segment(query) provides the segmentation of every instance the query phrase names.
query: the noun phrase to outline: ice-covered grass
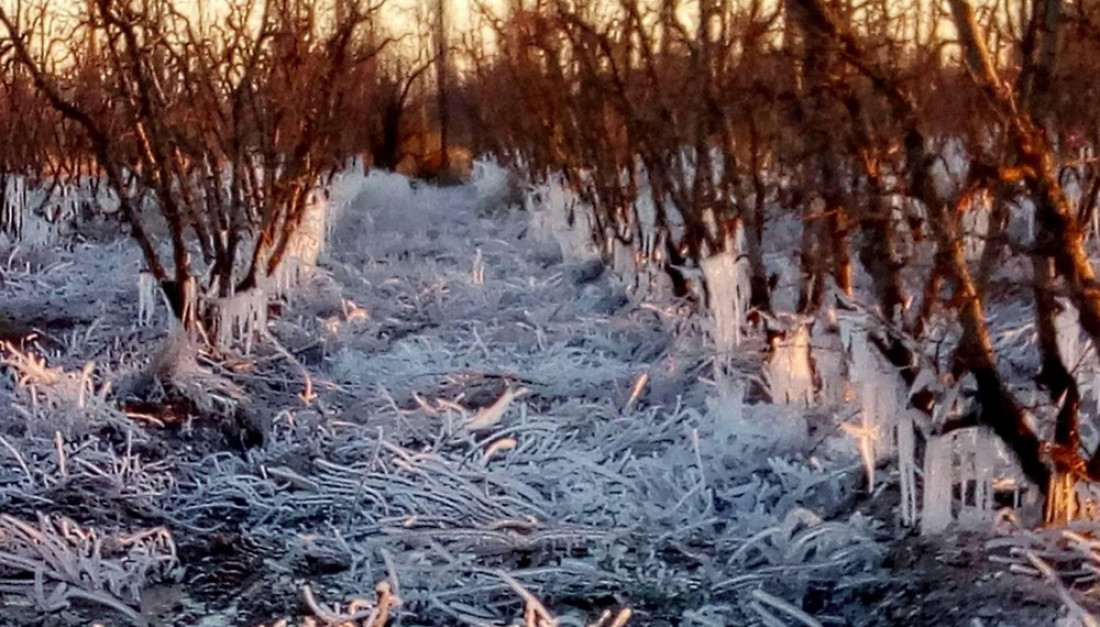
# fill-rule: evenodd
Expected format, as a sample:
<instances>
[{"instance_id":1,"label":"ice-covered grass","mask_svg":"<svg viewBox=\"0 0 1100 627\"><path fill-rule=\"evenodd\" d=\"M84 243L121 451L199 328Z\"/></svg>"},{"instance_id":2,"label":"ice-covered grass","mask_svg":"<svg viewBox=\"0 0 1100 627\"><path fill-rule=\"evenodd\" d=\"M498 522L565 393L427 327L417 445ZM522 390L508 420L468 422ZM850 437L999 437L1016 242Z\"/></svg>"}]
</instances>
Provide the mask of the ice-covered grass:
<instances>
[{"instance_id":1,"label":"ice-covered grass","mask_svg":"<svg viewBox=\"0 0 1100 627\"><path fill-rule=\"evenodd\" d=\"M324 220L329 242L297 287L268 291L280 311L268 320L229 315L224 327L237 330L216 359L175 335L166 344L163 308L149 321L150 290L134 290L140 257L126 244L78 246L45 261L26 248L11 256L2 295L22 316L44 302L74 318L45 351L45 364L9 351L10 369L70 382L53 389L14 376L2 392L12 408L0 435L0 502L23 521L64 514L104 537L164 527L178 546L179 569L148 574L137 586L181 584L184 621L217 614L235 624L271 624L282 618L372 624L381 602L379 581L402 602L386 609L403 624L486 623L552 613L560 624L612 624L624 606L632 608L632 624L843 624L862 608L844 604L861 586L881 580L883 522L853 512L895 479L879 462L908 451L901 478L906 523L917 524L922 452L912 440L927 424L891 412L906 400L852 325L842 328L835 368L850 381L826 390L809 376L804 350L823 346L822 321L806 321L805 336L791 335L785 362L773 360L767 383L797 404L762 404L763 341L750 331L735 339L743 309L723 310L721 330L636 281L624 280L591 261L590 240L561 231L567 220L534 211L492 209L512 183L487 164L473 185L442 190L390 174L350 172L334 179ZM170 400L176 410L217 416L218 421L155 412ZM241 548L218 554L221 534L239 534ZM997 328L1002 349L1022 340L1003 324ZM858 494L859 474L873 472L871 497ZM728 346L716 378L714 337ZM23 597L43 611L53 607L33 595ZM132 596L111 597L136 612ZM80 389L96 400L80 408ZM950 510L951 525L967 513ZM254 578L229 578L238 569Z\"/></svg>"},{"instance_id":2,"label":"ice-covered grass","mask_svg":"<svg viewBox=\"0 0 1100 627\"><path fill-rule=\"evenodd\" d=\"M280 539L292 528L310 541L288 544L289 559L307 560L313 551L349 565L339 579L348 591L367 588L390 566L400 575L404 612L439 612L455 620L476 621L507 613L517 600L496 570L503 570L539 597L559 601L606 595L698 619L699 625L778 610L750 595L763 586L776 598L799 598L839 575L871 574L880 552L870 520L831 524L798 507L806 502L834 503L849 493L851 454L814 469L797 461L812 441L802 416L758 405L741 405L741 420L706 408L701 399L718 393L697 380L706 363L701 333L678 336L653 309L631 305L613 278L579 271L576 265L544 267L537 250L523 250L526 225L522 214L484 222L473 199L381 176L361 200L364 215L348 215L330 255L339 297L363 305L368 319L357 323L323 312L335 299L300 295L301 307L329 320L323 330L327 359L319 375L340 388L328 398L340 408L279 414L265 448L246 459L219 457L217 478L206 477L196 465L186 473L202 477L179 497L195 503L242 503L253 533ZM492 274L480 285L469 276L469 251L479 248ZM790 436L746 428L770 420L791 421ZM218 518L215 507L193 509L191 525L201 527ZM297 459L308 438L310 461L291 465L266 461Z\"/></svg>"},{"instance_id":3,"label":"ice-covered grass","mask_svg":"<svg viewBox=\"0 0 1100 627\"><path fill-rule=\"evenodd\" d=\"M125 243L85 245L40 262L28 248L12 254L3 291L18 318L45 304L66 315L39 322L57 341L44 347L44 363L29 349L10 349L0 456L0 502L24 524L42 512L38 533L54 532L62 514L88 537L128 538L139 529L165 529L180 568L131 571L120 584L86 585L80 589L136 621L145 620L133 591L180 581L192 617L230 611L201 596L196 581L229 571L230 555L213 571L199 554L220 533L241 533L262 548L263 598L226 580L219 587L238 596L236 625L298 617L306 581L315 606L343 599L333 616L353 616L367 605L348 605L385 580L402 602L388 610L406 624L485 623L530 612L537 600L562 624L611 624L628 605L638 625L665 618L699 625L803 619L800 607L843 582L874 578L882 554L874 521L850 514L857 455L844 434L816 431L801 411L746 402L743 388L708 379L714 372L704 326L685 321L673 305L628 292L619 279L569 253L551 230L542 241L523 211L486 216L486 198L504 197L506 178L487 170L475 186L439 190L387 174L350 175L333 186L356 196L326 215L330 247L319 255L319 269L288 295L281 314L250 335L255 344L225 343L227 356L216 362L177 335L166 344L162 310L150 319L152 290L134 290L140 257ZM30 565L37 557L25 545L12 545L18 568L4 594L18 593L40 612L55 611L63 590L77 590L70 572ZM226 426L154 412L156 399L182 398L193 408L249 423L263 438L244 449ZM731 380L759 371L758 345L750 342L730 363ZM81 553L112 573L111 563L142 564L123 553ZM842 611L841 593L827 611Z\"/></svg>"}]
</instances>

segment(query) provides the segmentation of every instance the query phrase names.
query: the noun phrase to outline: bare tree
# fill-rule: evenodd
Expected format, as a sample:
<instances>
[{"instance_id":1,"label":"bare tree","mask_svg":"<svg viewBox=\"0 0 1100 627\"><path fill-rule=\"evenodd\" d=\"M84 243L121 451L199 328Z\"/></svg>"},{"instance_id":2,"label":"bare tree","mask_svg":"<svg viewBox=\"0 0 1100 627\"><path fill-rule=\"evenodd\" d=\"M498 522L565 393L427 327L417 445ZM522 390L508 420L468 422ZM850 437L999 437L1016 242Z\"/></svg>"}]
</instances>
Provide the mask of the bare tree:
<instances>
[{"instance_id":1,"label":"bare tree","mask_svg":"<svg viewBox=\"0 0 1100 627\"><path fill-rule=\"evenodd\" d=\"M11 41L13 59L55 111L78 126L89 140L97 165L120 200L122 213L144 254L147 268L161 283L177 316L190 328L199 314L191 304L200 289L224 295L254 287L277 270L303 217L311 190L342 160L340 124L353 70L376 56L387 42L363 42L360 32L381 6L357 1L341 3L341 21L322 26L315 2L275 0L243 0L229 4L225 24L203 31L169 0L151 3L92 0L78 28L87 41L86 56L66 71L50 61L49 49L33 44L33 32L15 16L0 8L0 19ZM139 210L146 198L152 198L168 226L171 248L170 263L165 264ZM202 252L201 262L192 259L189 243L195 242ZM240 276L236 276L242 254L247 261ZM119 95L103 100L102 93ZM198 285L204 267L206 278Z\"/></svg>"}]
</instances>

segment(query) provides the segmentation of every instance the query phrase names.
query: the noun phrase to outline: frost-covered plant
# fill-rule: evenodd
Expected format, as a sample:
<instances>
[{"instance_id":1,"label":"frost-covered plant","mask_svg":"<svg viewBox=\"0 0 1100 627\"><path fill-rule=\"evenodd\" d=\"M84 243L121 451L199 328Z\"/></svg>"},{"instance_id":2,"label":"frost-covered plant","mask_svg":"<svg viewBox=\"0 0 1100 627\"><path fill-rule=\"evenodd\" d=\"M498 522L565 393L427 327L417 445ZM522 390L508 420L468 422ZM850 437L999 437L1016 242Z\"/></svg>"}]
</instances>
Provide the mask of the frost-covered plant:
<instances>
[{"instance_id":1,"label":"frost-covered plant","mask_svg":"<svg viewBox=\"0 0 1100 627\"><path fill-rule=\"evenodd\" d=\"M804 594L811 579L820 580L826 568L838 575L847 572L872 569L882 557L882 548L870 538L871 522L856 515L850 522L826 522L814 513L804 509L796 508L789 511L780 524L760 532L747 540L729 559L728 564L739 564L745 568L764 565L794 578L786 583L793 584L797 598ZM798 571L810 561L818 572Z\"/></svg>"},{"instance_id":2,"label":"frost-covered plant","mask_svg":"<svg viewBox=\"0 0 1100 627\"><path fill-rule=\"evenodd\" d=\"M718 396L707 398L705 404L707 410L701 422L705 430L706 442L702 445L705 450L748 463L758 462L763 458L778 454L788 454L804 450L808 442L808 426L805 418L799 411L787 407L758 404L747 407L744 399L745 387L743 382L735 381Z\"/></svg>"},{"instance_id":3,"label":"frost-covered plant","mask_svg":"<svg viewBox=\"0 0 1100 627\"><path fill-rule=\"evenodd\" d=\"M308 265L317 260L324 231L325 201L316 191L324 177L336 169L349 150L341 121L348 109L360 57L373 57L382 48L373 38L360 36L363 25L375 17L376 5L354 0L342 3L337 19L318 20L316 6L274 6L253 16L243 5L228 8L226 31L197 28L175 11L136 10L110 3L87 3L78 8L79 33L66 33L57 40L72 43L65 54L71 60L65 75L59 74L50 53L30 43L27 15L0 8L5 41L12 42L10 59L31 77L34 91L55 112L71 121L85 152L66 165L84 168L90 156L118 200L120 211L149 271L169 297L174 313L190 331L201 319L201 311L187 311L189 282L202 279L201 289L226 295L256 287L272 276L289 255ZM127 93L146 106L128 107L121 100L74 97L71 82L82 67L98 67L107 61L112 69L80 84L76 93ZM114 54L106 61L76 41L110 40L119 43ZM292 79L281 62L291 49L302 65ZM57 202L56 216L72 211L77 204L66 191ZM151 222L142 209L149 200L163 222ZM43 6L35 19L53 20L55 7ZM125 62L138 56L162 59L156 64ZM120 120L137 135L112 131ZM169 231L163 242L156 232L162 225ZM48 169L32 159L27 168Z\"/></svg>"},{"instance_id":4,"label":"frost-covered plant","mask_svg":"<svg viewBox=\"0 0 1100 627\"><path fill-rule=\"evenodd\" d=\"M5 342L0 342L0 365L8 367L12 371L17 387L26 391L34 407L41 405L49 409L66 411L73 410L84 410L91 405L102 406L106 405L105 399L110 390L109 384L97 387L93 378L96 363L88 362L78 371L66 371L61 368L49 366L45 357L40 356L30 351L23 351Z\"/></svg>"},{"instance_id":5,"label":"frost-covered plant","mask_svg":"<svg viewBox=\"0 0 1100 627\"><path fill-rule=\"evenodd\" d=\"M145 621L133 607L138 603L142 589L148 584L173 576L179 564L173 539L166 529L158 528L132 533L105 533L79 525L68 519L40 515L36 525L9 515L0 515L0 570L4 576L0 586L0 594L20 594L30 598L41 611L54 611L66 607L74 599L96 603L115 610L135 625L144 625Z\"/></svg>"},{"instance_id":6,"label":"frost-covered plant","mask_svg":"<svg viewBox=\"0 0 1100 627\"><path fill-rule=\"evenodd\" d=\"M558 177L552 177L544 184L535 186L527 192L525 203L531 219L531 232L537 240L556 242L560 247L564 260L569 263L580 263L591 260L598 255L593 242L593 220L592 209Z\"/></svg>"}]
</instances>

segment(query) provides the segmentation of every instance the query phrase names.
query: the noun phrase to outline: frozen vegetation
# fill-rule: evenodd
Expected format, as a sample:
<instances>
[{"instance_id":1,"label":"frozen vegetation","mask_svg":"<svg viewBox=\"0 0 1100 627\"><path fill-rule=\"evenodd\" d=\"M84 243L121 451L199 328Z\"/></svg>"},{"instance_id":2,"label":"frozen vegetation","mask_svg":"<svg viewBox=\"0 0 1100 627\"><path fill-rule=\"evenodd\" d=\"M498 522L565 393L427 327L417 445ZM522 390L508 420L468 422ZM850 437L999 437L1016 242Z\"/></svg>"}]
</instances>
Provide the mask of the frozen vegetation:
<instances>
[{"instance_id":1,"label":"frozen vegetation","mask_svg":"<svg viewBox=\"0 0 1100 627\"><path fill-rule=\"evenodd\" d=\"M271 283L223 301L212 352L175 330L130 241L102 235L61 249L54 240L8 246L2 271L0 331L12 342L16 327L34 328L39 338L25 346L5 344L0 448L0 624L384 625L729 625L806 626L904 624L985 625L1096 624L1053 568L1096 570L1096 542L1074 531L1023 533L1014 515L995 515L994 486L1016 472L988 435L972 429L918 439L924 418L903 410L907 393L867 342L868 313L836 312L828 334L822 320L795 322L766 359L762 333L743 327L745 272L732 252L714 257L701 268L719 305L708 315L690 315L622 252L606 270L588 239L583 207L560 184L527 190L519 207L505 171L479 163L471 183L439 189L392 174L345 172L322 194L296 260ZM928 545L908 536L911 528L957 534ZM954 571L937 561L940 550L968 552ZM1010 570L1048 578L1034 587ZM806 350L816 350L816 383ZM1008 595L1026 609L1008 612ZM1007 328L1003 342L1024 341Z\"/></svg>"}]
</instances>

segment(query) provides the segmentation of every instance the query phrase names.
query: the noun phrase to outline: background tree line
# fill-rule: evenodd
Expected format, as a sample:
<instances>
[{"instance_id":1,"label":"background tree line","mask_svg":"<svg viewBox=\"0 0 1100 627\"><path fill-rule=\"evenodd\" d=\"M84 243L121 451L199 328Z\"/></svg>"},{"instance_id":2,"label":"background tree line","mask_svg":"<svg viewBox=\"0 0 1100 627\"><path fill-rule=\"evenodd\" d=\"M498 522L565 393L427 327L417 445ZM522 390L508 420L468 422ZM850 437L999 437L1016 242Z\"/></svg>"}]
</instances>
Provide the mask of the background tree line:
<instances>
[{"instance_id":1,"label":"background tree line","mask_svg":"<svg viewBox=\"0 0 1100 627\"><path fill-rule=\"evenodd\" d=\"M940 430L982 423L995 431L1015 452L1026 474L1045 489L1053 478L1100 478L1100 453L1083 448L1079 430L1081 397L1068 356L1059 355L1056 319L1067 303L1079 313L1079 326L1094 343L1100 339L1100 292L1090 260L1095 244L1092 228L1100 184L1093 157L1100 129L1096 96L1100 75L1100 2L1044 0L975 4L962 0L911 3L804 0L592 1L540 0L513 3L503 17L483 6L485 23L495 35L495 51L472 50L464 90L478 130L478 148L512 160L535 179L559 172L596 211L594 238L639 247L646 234L634 208L643 195L656 204L657 249L644 251L650 262L668 270L678 295L691 295L692 274L682 271L713 254L734 249L750 263L753 307L765 314L772 312L774 279L765 254L773 225L787 220L801 223L797 312L814 316L825 305L872 307L882 322L875 341L913 390L912 405L930 414L941 399L927 381L972 381L975 404ZM1047 393L1054 424L1036 423L1000 372L987 321L989 308L1011 300L1032 304L1041 369L1034 381ZM947 320L956 340L946 359L931 354L935 323Z\"/></svg>"},{"instance_id":2,"label":"background tree line","mask_svg":"<svg viewBox=\"0 0 1100 627\"><path fill-rule=\"evenodd\" d=\"M423 78L433 64L428 42L396 51L402 38L388 31L380 17L385 2L362 0L237 0L212 4L213 16L194 5L163 0L88 0L84 5L22 0L0 6L0 134L0 193L9 193L8 181L17 176L49 189L85 178L104 183L116 199L121 219L144 253L147 269L161 284L178 317L191 324L185 305L199 291L222 297L254 287L273 274L281 262L318 186L352 156L362 156L366 166L415 169L432 160L426 116L409 115L416 101L429 102ZM149 204L166 225L171 252L163 252L142 208Z\"/></svg>"}]
</instances>

